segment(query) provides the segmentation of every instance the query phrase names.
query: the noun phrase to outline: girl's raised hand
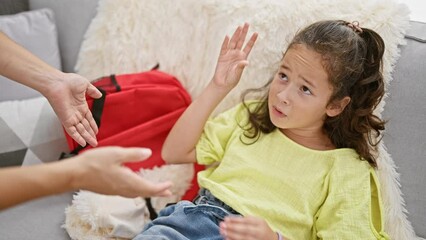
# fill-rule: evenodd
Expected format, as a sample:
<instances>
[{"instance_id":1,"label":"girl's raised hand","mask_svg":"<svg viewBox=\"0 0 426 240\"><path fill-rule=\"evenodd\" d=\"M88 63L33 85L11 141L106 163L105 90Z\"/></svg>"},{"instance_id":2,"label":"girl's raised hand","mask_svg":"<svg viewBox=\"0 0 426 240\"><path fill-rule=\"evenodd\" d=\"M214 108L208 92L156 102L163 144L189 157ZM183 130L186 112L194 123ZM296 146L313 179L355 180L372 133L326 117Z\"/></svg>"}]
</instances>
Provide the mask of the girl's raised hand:
<instances>
[{"instance_id":1,"label":"girl's raised hand","mask_svg":"<svg viewBox=\"0 0 426 240\"><path fill-rule=\"evenodd\" d=\"M248 216L244 217L226 217L220 224L220 232L225 240L274 240L278 238L276 233L270 228L266 221L260 218L252 216Z\"/></svg>"},{"instance_id":2,"label":"girl's raised hand","mask_svg":"<svg viewBox=\"0 0 426 240\"><path fill-rule=\"evenodd\" d=\"M245 67L248 63L247 59L257 38L257 33L253 33L250 39L243 48L246 36L249 28L249 24L245 23L243 27L239 26L235 31L231 38L227 36L225 38L222 45L218 61L213 79L214 83L219 87L224 88L232 88L236 86L240 79L243 71Z\"/></svg>"}]
</instances>

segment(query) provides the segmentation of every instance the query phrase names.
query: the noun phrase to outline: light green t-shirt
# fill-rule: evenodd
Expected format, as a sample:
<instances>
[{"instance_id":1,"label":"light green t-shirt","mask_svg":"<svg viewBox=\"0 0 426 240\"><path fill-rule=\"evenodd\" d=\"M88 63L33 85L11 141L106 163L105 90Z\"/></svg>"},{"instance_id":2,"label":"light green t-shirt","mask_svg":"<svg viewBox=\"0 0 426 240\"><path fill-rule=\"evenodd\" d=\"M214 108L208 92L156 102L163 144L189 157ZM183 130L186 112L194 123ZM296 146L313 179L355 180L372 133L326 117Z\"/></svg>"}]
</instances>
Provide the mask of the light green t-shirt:
<instances>
[{"instance_id":1,"label":"light green t-shirt","mask_svg":"<svg viewBox=\"0 0 426 240\"><path fill-rule=\"evenodd\" d=\"M377 178L373 168L365 161L361 161L355 150L346 148L324 151L313 150L300 145L287 138L281 131L276 130L269 134L262 134L254 144L246 145L240 140L244 131L238 126L247 123L247 113L241 104L206 122L203 134L196 148L196 155L198 164L212 165L198 174L198 181L200 186L209 190L218 198L246 217L248 215L261 217L266 220L272 229L280 232L289 239L389 239L383 231L383 223Z\"/></svg>"}]
</instances>

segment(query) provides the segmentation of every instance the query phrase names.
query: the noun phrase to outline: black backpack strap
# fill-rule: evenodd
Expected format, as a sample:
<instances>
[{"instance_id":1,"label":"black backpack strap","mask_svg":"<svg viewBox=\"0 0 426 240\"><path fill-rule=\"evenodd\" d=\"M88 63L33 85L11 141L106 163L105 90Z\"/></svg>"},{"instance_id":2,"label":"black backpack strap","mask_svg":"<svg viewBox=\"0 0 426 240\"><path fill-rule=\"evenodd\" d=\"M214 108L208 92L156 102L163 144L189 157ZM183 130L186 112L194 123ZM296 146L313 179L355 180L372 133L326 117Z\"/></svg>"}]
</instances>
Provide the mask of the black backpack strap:
<instances>
[{"instance_id":1,"label":"black backpack strap","mask_svg":"<svg viewBox=\"0 0 426 240\"><path fill-rule=\"evenodd\" d=\"M98 99L94 99L92 109L92 114L95 121L99 129L101 124L101 119L104 107L106 95L106 93L102 88L98 88L98 89L102 94L102 96Z\"/></svg>"},{"instance_id":2,"label":"black backpack strap","mask_svg":"<svg viewBox=\"0 0 426 240\"><path fill-rule=\"evenodd\" d=\"M158 217L157 213L156 212L152 205L151 200L151 198L145 198L146 204L147 207L150 215L150 219L153 220Z\"/></svg>"},{"instance_id":3,"label":"black backpack strap","mask_svg":"<svg viewBox=\"0 0 426 240\"><path fill-rule=\"evenodd\" d=\"M160 66L160 64L158 63L153 67L152 66L151 70L158 70Z\"/></svg>"},{"instance_id":4,"label":"black backpack strap","mask_svg":"<svg viewBox=\"0 0 426 240\"><path fill-rule=\"evenodd\" d=\"M106 96L106 91L99 87L97 89L102 93L102 97L98 99L94 99L92 109L92 114L95 121L99 129L101 123L101 119L104 107ZM112 83L115 87L117 92L121 91L121 87L118 83L115 74L110 75L110 77Z\"/></svg>"},{"instance_id":5,"label":"black backpack strap","mask_svg":"<svg viewBox=\"0 0 426 240\"><path fill-rule=\"evenodd\" d=\"M63 152L60 154L59 160L60 160L76 156L78 153L80 151L86 147L87 145L87 143L85 147L83 147L80 145L79 145L69 153Z\"/></svg>"},{"instance_id":6,"label":"black backpack strap","mask_svg":"<svg viewBox=\"0 0 426 240\"><path fill-rule=\"evenodd\" d=\"M117 92L121 91L121 86L118 84L115 74L114 74L110 75L110 77L111 81L115 87Z\"/></svg>"}]
</instances>

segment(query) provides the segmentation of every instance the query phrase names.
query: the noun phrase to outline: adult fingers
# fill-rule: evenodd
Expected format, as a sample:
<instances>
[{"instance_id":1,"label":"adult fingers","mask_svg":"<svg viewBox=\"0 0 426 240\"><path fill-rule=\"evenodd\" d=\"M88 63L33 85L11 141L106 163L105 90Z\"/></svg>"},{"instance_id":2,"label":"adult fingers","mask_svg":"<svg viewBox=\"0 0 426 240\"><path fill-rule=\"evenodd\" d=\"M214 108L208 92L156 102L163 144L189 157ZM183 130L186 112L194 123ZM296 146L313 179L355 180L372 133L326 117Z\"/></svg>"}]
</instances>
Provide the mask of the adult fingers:
<instances>
[{"instance_id":1,"label":"adult fingers","mask_svg":"<svg viewBox=\"0 0 426 240\"><path fill-rule=\"evenodd\" d=\"M122 155L116 160L121 163L131 162L135 162L147 159L148 158L152 155L152 153L151 149L147 148L116 148L116 150Z\"/></svg>"},{"instance_id":2,"label":"adult fingers","mask_svg":"<svg viewBox=\"0 0 426 240\"><path fill-rule=\"evenodd\" d=\"M94 132L96 134L97 134L99 130L98 131L98 127L94 118L93 117L92 113L89 111L87 111L85 117L89 123L91 128Z\"/></svg>"},{"instance_id":3,"label":"adult fingers","mask_svg":"<svg viewBox=\"0 0 426 240\"><path fill-rule=\"evenodd\" d=\"M122 188L122 195L129 197L136 197L140 196L144 197L151 196L155 196L164 197L172 195L172 193L170 190L173 182L169 181L159 183L155 183L148 180L142 177L136 173L126 168L123 172L127 183L129 183L126 188Z\"/></svg>"},{"instance_id":4,"label":"adult fingers","mask_svg":"<svg viewBox=\"0 0 426 240\"><path fill-rule=\"evenodd\" d=\"M145 192L144 196L156 196L165 197L173 195L170 189L172 186L173 185L171 181L165 181L167 182L156 183L148 182L146 186L141 185L143 184L138 185L141 187L141 192Z\"/></svg>"},{"instance_id":5,"label":"adult fingers","mask_svg":"<svg viewBox=\"0 0 426 240\"><path fill-rule=\"evenodd\" d=\"M90 145L95 146L97 145L97 143L96 141L90 134L86 129L82 122L80 122L76 124L75 127L77 130L77 131L85 141L89 143Z\"/></svg>"},{"instance_id":6,"label":"adult fingers","mask_svg":"<svg viewBox=\"0 0 426 240\"><path fill-rule=\"evenodd\" d=\"M85 118L84 117L81 121L81 122L85 128L86 130L90 135L93 140L95 140L95 144L97 144L96 140L96 136L94 131L91 126L91 125L87 119ZM92 146L92 143L88 143L91 144Z\"/></svg>"},{"instance_id":7,"label":"adult fingers","mask_svg":"<svg viewBox=\"0 0 426 240\"><path fill-rule=\"evenodd\" d=\"M86 141L84 139L77 130L75 126L67 126L69 127L65 127L66 132L80 145L84 147L86 145Z\"/></svg>"},{"instance_id":8,"label":"adult fingers","mask_svg":"<svg viewBox=\"0 0 426 240\"><path fill-rule=\"evenodd\" d=\"M133 147L104 146L106 147L100 147L83 152L82 156L86 156L88 158L92 158L107 159L111 162L114 162L120 165L126 162L134 162L144 160L151 156L152 152L149 148Z\"/></svg>"}]
</instances>

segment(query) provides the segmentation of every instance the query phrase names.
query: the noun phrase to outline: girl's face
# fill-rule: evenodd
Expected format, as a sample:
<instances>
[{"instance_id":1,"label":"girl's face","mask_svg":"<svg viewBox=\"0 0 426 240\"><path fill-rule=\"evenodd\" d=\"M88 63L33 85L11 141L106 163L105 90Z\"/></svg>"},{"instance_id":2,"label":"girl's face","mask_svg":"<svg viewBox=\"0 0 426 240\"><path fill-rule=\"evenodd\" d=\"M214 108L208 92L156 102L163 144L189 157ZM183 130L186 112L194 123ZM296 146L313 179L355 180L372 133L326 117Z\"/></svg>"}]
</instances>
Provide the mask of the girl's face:
<instances>
[{"instance_id":1,"label":"girl's face","mask_svg":"<svg viewBox=\"0 0 426 240\"><path fill-rule=\"evenodd\" d=\"M335 108L328 106L328 103L333 91L332 85L328 82L328 75L323 65L323 60L321 55L302 44L294 44L286 53L281 63L281 65L270 86L268 103L269 107L269 112L272 123L283 132L287 130L298 131L301 133L314 132L321 130L325 119L327 115L332 116L337 116Z\"/></svg>"}]
</instances>

